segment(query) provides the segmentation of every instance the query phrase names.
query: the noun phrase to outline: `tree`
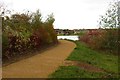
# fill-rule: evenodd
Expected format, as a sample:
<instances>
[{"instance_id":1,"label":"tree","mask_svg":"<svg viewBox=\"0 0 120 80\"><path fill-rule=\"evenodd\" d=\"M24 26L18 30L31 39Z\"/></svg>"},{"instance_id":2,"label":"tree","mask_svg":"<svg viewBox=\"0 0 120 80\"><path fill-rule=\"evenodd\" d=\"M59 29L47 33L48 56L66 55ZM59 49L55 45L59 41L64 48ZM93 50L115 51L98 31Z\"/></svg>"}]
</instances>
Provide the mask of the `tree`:
<instances>
[{"instance_id":1,"label":"tree","mask_svg":"<svg viewBox=\"0 0 120 80\"><path fill-rule=\"evenodd\" d=\"M33 13L32 20L32 25L34 29L36 29L40 27L41 27L43 22L42 21L42 15L38 9L36 12L37 13Z\"/></svg>"},{"instance_id":2,"label":"tree","mask_svg":"<svg viewBox=\"0 0 120 80\"><path fill-rule=\"evenodd\" d=\"M47 23L52 24L53 24L55 20L54 17L53 13L49 15L48 14L48 18L46 20Z\"/></svg>"},{"instance_id":3,"label":"tree","mask_svg":"<svg viewBox=\"0 0 120 80\"><path fill-rule=\"evenodd\" d=\"M51 37L53 42L57 43L57 36L55 31L53 27L53 24L55 20L54 17L53 13L47 16L49 17L46 19L45 24L44 24L47 31Z\"/></svg>"},{"instance_id":4,"label":"tree","mask_svg":"<svg viewBox=\"0 0 120 80\"><path fill-rule=\"evenodd\" d=\"M118 44L119 40L118 42L119 35L118 32L119 28L118 30L119 26L119 19L118 21L119 17L118 15L120 14L118 13L119 9L118 2L119 4L118 0L117 2L113 2L115 3L108 5L110 6L106 12L105 15L101 16L100 21L99 23L101 28L105 28L106 33L101 36L105 35L104 36L104 40L102 41L101 39L102 43L101 45L107 50L108 50L113 53L117 53L118 49L117 51L118 46L119 42Z\"/></svg>"},{"instance_id":5,"label":"tree","mask_svg":"<svg viewBox=\"0 0 120 80\"><path fill-rule=\"evenodd\" d=\"M108 10L106 11L105 15L102 15L100 19L99 24L101 28L117 28L118 26L118 11L117 13L118 9L118 2L113 2L115 3L108 5L110 6Z\"/></svg>"}]
</instances>

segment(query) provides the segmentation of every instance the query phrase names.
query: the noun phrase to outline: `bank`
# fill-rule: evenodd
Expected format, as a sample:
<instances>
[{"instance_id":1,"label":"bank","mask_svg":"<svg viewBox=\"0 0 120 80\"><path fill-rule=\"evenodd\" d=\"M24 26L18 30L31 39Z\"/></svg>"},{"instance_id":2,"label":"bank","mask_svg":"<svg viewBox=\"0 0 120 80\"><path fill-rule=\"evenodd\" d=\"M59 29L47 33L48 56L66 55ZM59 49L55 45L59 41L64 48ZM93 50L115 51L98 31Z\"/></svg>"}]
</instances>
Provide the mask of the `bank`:
<instances>
[{"instance_id":1,"label":"bank","mask_svg":"<svg viewBox=\"0 0 120 80\"><path fill-rule=\"evenodd\" d=\"M65 63L67 60L67 65L66 67L66 63L59 67L55 72L48 76L51 78L118 78L119 74L118 76L118 56L113 55L108 53L107 54L103 52L99 52L91 49L85 44L81 42L77 41L74 42L77 46L74 50L69 56L70 57L66 58Z\"/></svg>"}]
</instances>

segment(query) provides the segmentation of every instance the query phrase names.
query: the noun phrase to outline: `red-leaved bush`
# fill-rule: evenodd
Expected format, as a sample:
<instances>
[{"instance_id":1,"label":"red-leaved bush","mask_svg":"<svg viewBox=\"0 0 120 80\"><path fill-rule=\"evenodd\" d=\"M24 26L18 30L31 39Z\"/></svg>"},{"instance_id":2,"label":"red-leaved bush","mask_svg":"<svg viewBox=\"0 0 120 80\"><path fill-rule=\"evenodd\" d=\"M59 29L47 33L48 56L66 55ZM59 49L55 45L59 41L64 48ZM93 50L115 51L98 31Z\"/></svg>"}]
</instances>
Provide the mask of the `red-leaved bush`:
<instances>
[{"instance_id":1,"label":"red-leaved bush","mask_svg":"<svg viewBox=\"0 0 120 80\"><path fill-rule=\"evenodd\" d=\"M2 54L3 60L7 58L8 59L9 59L16 55L23 55L25 51L30 50L43 48L42 47L48 46L52 44L57 44L58 40L57 41L57 36L54 30L53 25L54 20L53 15L49 16L47 20L45 22L41 21L41 15L38 9L37 12L31 15L25 14L14 14L10 17L7 16L7 18L3 20L3 28L2 33L3 31L2 37L2 41L3 39L2 44L3 48L2 48L3 53Z\"/></svg>"},{"instance_id":2,"label":"red-leaved bush","mask_svg":"<svg viewBox=\"0 0 120 80\"><path fill-rule=\"evenodd\" d=\"M117 51L118 47L118 36L119 38L118 33L118 29L98 29L94 30L90 30L85 34L82 36L81 36L80 40L84 42L89 45L89 47L93 48L91 49L104 50L109 51L111 53L117 54L118 52L117 53L118 49Z\"/></svg>"}]
</instances>

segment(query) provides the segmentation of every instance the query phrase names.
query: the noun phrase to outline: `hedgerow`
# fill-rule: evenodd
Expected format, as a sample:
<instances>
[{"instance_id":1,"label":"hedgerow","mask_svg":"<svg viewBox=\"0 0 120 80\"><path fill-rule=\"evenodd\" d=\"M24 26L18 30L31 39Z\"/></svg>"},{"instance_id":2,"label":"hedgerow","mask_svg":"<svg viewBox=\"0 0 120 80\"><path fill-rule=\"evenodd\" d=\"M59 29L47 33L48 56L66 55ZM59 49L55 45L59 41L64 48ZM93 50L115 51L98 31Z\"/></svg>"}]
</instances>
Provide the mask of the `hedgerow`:
<instances>
[{"instance_id":1,"label":"hedgerow","mask_svg":"<svg viewBox=\"0 0 120 80\"><path fill-rule=\"evenodd\" d=\"M22 52L23 54L26 50L35 49L41 48L46 45L46 46L51 44L55 44L59 41L57 41L57 36L54 30L53 25L55 19L54 18L53 14L49 15L45 22L42 21L42 16L40 12L39 11L38 9L36 12L31 14L27 13L17 14L13 14L9 17L10 16L5 16L3 19L2 40L3 52L2 56L4 60L5 58L10 59L12 56L17 55L21 55Z\"/></svg>"},{"instance_id":2,"label":"hedgerow","mask_svg":"<svg viewBox=\"0 0 120 80\"><path fill-rule=\"evenodd\" d=\"M82 36L81 36L80 40L88 44L90 48L91 47L93 49L105 51L110 52L108 53L118 54L118 49L119 41L118 43L119 39L118 41L119 36L118 29L97 29L99 30L95 30L91 31L93 32L89 31L85 34Z\"/></svg>"}]
</instances>

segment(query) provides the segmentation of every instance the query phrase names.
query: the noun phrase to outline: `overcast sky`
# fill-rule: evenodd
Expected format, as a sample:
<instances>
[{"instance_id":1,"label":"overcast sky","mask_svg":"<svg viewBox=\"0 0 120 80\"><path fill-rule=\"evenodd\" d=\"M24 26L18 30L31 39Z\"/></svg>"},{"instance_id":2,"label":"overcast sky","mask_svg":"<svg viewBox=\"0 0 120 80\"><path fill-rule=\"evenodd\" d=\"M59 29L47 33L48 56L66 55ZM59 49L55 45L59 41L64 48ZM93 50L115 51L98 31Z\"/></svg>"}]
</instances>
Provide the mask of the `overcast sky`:
<instances>
[{"instance_id":1,"label":"overcast sky","mask_svg":"<svg viewBox=\"0 0 120 80\"><path fill-rule=\"evenodd\" d=\"M88 29L94 28L98 28L98 22L97 22L99 19L100 15L103 15L107 9L110 2L115 1L113 0L0 0L0 1L4 2L4 4L8 6L7 9L15 10L17 12L23 12L25 9L25 11L29 10L33 12L34 12L38 9L40 10L44 18L48 15L48 14L53 13L55 18L54 27L54 28L61 29L80 29L78 28L82 29L85 28L83 29L90 28Z\"/></svg>"}]
</instances>

